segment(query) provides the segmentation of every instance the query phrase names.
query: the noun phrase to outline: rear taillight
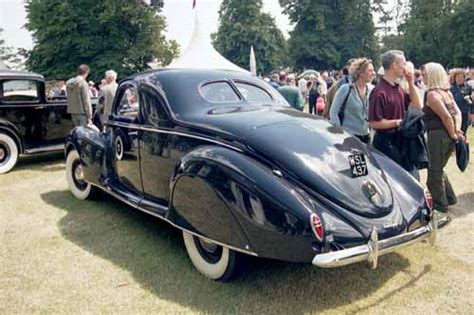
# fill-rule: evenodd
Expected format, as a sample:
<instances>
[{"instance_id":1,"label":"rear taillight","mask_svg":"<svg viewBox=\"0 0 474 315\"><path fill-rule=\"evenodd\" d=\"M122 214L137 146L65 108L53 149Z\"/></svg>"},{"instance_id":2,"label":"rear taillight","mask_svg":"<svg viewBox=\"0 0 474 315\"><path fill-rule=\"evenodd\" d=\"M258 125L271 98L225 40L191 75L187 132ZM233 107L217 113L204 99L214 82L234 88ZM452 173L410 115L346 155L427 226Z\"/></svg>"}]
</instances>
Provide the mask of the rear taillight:
<instances>
[{"instance_id":1,"label":"rear taillight","mask_svg":"<svg viewBox=\"0 0 474 315\"><path fill-rule=\"evenodd\" d=\"M428 189L426 189L424 190L425 198L426 202L430 210L434 209L433 208L433 201L432 196Z\"/></svg>"},{"instance_id":2,"label":"rear taillight","mask_svg":"<svg viewBox=\"0 0 474 315\"><path fill-rule=\"evenodd\" d=\"M314 234L319 241L322 241L324 234L324 230L322 222L319 216L318 215L313 213L310 217L310 223Z\"/></svg>"}]
</instances>

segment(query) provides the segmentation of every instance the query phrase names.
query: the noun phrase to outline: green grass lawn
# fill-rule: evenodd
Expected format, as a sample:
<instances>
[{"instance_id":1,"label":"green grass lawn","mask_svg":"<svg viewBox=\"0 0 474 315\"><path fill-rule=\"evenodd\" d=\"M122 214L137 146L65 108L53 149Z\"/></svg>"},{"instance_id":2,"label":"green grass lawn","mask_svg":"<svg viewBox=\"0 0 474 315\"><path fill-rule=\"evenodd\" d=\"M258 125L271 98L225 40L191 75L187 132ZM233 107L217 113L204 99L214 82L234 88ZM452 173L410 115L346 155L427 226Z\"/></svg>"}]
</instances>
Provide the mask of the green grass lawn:
<instances>
[{"instance_id":1,"label":"green grass lawn","mask_svg":"<svg viewBox=\"0 0 474 315\"><path fill-rule=\"evenodd\" d=\"M52 155L35 158L23 158L17 168L8 174L0 176L0 314L61 313L121 313L125 314L146 313L268 313L277 314L312 313L364 313L383 314L472 313L474 308L474 165L473 161L465 173L460 173L451 160L447 171L459 197L459 203L449 211L454 221L439 234L438 244L431 248L425 242L380 258L378 270L371 270L363 263L333 270L318 269L310 265L294 264L258 259L250 259L244 274L233 282L224 284L210 281L194 270L185 252L180 232L163 222L133 209L105 195L95 201L80 202L67 191L62 155ZM469 137L474 140L472 129Z\"/></svg>"}]
</instances>

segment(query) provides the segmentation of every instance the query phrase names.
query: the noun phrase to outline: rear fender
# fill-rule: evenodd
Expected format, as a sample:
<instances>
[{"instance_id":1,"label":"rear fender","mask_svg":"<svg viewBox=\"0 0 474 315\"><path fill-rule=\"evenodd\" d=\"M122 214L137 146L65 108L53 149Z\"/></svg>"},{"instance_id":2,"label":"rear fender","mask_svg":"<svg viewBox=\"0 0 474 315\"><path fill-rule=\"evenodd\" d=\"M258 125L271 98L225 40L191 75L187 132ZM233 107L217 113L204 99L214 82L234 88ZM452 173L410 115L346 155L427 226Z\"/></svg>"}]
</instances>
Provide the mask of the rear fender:
<instances>
[{"instance_id":1,"label":"rear fender","mask_svg":"<svg viewBox=\"0 0 474 315\"><path fill-rule=\"evenodd\" d=\"M243 154L227 148L206 146L200 147L184 156L179 162L171 182L171 206L168 219L183 228L208 238L263 257L302 262L309 262L314 255L313 242L316 242L309 223L312 210L295 190L268 168Z\"/></svg>"},{"instance_id":2,"label":"rear fender","mask_svg":"<svg viewBox=\"0 0 474 315\"><path fill-rule=\"evenodd\" d=\"M106 136L92 129L85 127L75 127L69 134L66 139L66 154L73 149L77 150L81 160L83 168L84 177L87 182L97 185L102 185L106 177L106 161L107 143Z\"/></svg>"}]
</instances>

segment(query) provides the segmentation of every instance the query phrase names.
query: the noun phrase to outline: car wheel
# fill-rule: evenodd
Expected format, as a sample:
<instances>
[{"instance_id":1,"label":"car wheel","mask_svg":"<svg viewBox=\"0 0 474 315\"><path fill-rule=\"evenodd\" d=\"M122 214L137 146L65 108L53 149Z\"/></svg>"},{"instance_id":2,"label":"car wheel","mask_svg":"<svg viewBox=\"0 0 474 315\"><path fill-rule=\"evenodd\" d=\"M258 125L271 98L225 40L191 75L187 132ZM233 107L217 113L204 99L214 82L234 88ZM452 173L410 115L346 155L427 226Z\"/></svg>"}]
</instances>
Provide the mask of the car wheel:
<instances>
[{"instance_id":1,"label":"car wheel","mask_svg":"<svg viewBox=\"0 0 474 315\"><path fill-rule=\"evenodd\" d=\"M123 138L120 131L115 134L114 143L114 147L116 159L119 161L123 159L124 152L125 148L125 146Z\"/></svg>"},{"instance_id":2,"label":"car wheel","mask_svg":"<svg viewBox=\"0 0 474 315\"><path fill-rule=\"evenodd\" d=\"M11 136L0 132L0 175L9 172L16 164L18 160L19 152L18 146Z\"/></svg>"},{"instance_id":3,"label":"car wheel","mask_svg":"<svg viewBox=\"0 0 474 315\"><path fill-rule=\"evenodd\" d=\"M69 188L71 192L77 199L84 200L91 198L95 191L95 188L90 184L85 181L82 169L82 167L79 155L76 150L71 150L68 154L66 160L66 178Z\"/></svg>"},{"instance_id":4,"label":"car wheel","mask_svg":"<svg viewBox=\"0 0 474 315\"><path fill-rule=\"evenodd\" d=\"M207 277L217 281L228 281L236 272L236 267L238 266L239 254L231 249L206 241L199 237L193 235L184 231L183 232L183 237L186 250L195 268Z\"/></svg>"}]
</instances>

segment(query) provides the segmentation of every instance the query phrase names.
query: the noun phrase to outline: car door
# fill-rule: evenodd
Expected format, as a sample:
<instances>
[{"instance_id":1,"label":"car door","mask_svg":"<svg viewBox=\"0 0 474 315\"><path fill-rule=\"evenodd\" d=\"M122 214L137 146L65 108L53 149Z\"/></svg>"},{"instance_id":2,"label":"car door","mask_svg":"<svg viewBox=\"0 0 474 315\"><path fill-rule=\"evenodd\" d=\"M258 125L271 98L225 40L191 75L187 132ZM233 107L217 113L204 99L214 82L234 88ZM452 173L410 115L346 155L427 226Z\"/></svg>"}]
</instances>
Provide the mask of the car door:
<instances>
[{"instance_id":1,"label":"car door","mask_svg":"<svg viewBox=\"0 0 474 315\"><path fill-rule=\"evenodd\" d=\"M9 78L1 81L0 94L0 117L15 125L22 137L25 150L33 149L45 144L45 127L44 122L45 108L41 103L39 89L40 82L29 78Z\"/></svg>"},{"instance_id":2,"label":"car door","mask_svg":"<svg viewBox=\"0 0 474 315\"><path fill-rule=\"evenodd\" d=\"M115 102L112 112L112 118L109 122L108 129L108 134L110 135L112 160L115 181L110 185L118 191L116 191L132 201L138 203L142 195L142 188L140 170L140 157L139 150L138 133L140 126L140 101L136 85L131 81L123 83L117 92L117 96Z\"/></svg>"},{"instance_id":3,"label":"car door","mask_svg":"<svg viewBox=\"0 0 474 315\"><path fill-rule=\"evenodd\" d=\"M145 85L141 85L139 92L142 108L141 107L143 123L139 138L140 142L140 158L144 198L143 207L153 211L159 211L160 207L167 208L169 200L169 181L173 171L176 161L180 156L179 150L175 149L176 143L180 140L177 135L172 132L172 124L169 119L163 97L152 87Z\"/></svg>"}]
</instances>

